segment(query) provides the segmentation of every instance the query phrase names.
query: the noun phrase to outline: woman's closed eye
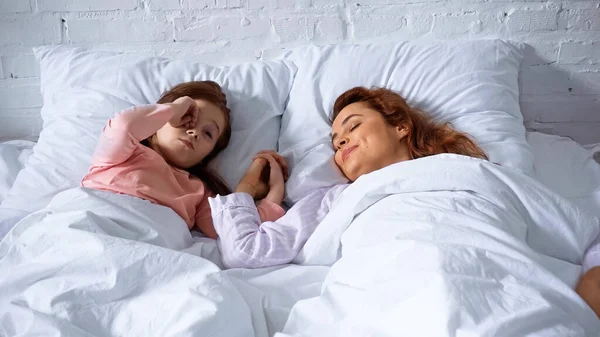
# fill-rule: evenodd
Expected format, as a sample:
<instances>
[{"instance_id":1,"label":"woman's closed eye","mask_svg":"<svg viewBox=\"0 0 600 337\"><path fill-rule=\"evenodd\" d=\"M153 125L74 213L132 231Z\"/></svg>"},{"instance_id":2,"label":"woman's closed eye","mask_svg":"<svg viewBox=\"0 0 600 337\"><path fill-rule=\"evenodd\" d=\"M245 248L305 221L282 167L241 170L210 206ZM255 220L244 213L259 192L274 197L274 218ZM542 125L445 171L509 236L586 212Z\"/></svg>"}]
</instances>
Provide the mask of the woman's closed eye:
<instances>
[{"instance_id":1,"label":"woman's closed eye","mask_svg":"<svg viewBox=\"0 0 600 337\"><path fill-rule=\"evenodd\" d=\"M336 138L332 139L332 146L335 151L341 150L339 149L342 147L340 146L345 144L345 142L343 141L337 145L336 146L335 139ZM351 132L358 128L362 123L358 123L353 125L352 125L349 130L349 132ZM334 137L336 136L335 134Z\"/></svg>"}]
</instances>

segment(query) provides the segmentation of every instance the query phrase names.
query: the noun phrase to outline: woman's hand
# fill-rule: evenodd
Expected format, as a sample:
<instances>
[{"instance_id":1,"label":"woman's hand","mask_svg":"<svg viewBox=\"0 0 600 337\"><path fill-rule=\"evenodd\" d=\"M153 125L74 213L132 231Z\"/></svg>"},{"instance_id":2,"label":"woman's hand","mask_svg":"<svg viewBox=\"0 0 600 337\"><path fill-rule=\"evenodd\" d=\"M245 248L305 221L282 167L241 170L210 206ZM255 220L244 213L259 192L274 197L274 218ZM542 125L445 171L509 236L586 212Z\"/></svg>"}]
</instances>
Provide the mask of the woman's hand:
<instances>
[{"instance_id":1,"label":"woman's hand","mask_svg":"<svg viewBox=\"0 0 600 337\"><path fill-rule=\"evenodd\" d=\"M196 102L191 98L187 96L183 96L170 103L165 104L173 108L173 115L168 123L175 128L183 127L189 129L195 127L196 125L198 113L197 106Z\"/></svg>"},{"instance_id":2,"label":"woman's hand","mask_svg":"<svg viewBox=\"0 0 600 337\"><path fill-rule=\"evenodd\" d=\"M589 270L584 274L576 288L576 291L581 297L592 309L600 319L600 265L599 267L595 267Z\"/></svg>"}]
</instances>

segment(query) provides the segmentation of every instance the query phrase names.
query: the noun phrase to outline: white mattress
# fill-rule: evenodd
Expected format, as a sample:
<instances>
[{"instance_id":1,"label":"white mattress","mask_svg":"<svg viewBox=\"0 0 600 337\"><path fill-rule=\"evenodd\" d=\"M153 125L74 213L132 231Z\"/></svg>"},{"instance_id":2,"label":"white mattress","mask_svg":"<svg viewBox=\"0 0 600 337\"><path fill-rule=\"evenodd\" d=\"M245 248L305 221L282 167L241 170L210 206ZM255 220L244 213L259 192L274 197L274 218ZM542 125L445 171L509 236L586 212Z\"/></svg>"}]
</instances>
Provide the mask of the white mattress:
<instances>
[{"instance_id":1,"label":"white mattress","mask_svg":"<svg viewBox=\"0 0 600 337\"><path fill-rule=\"evenodd\" d=\"M248 305L252 316L252 325L257 336L271 336L276 332L282 330L292 307L297 301L319 295L329 268L320 266L311 267L290 265L256 270L247 270L235 269L226 271ZM535 152L535 177L554 190L581 206L600 211L600 165L593 160L594 153L600 152L600 146L591 146L587 149L566 138L535 133L529 133L527 137ZM31 151L32 142L14 141L0 144L0 197L4 196L14 180L18 171ZM24 215L0 208L0 225L3 221L13 223L14 219Z\"/></svg>"}]
</instances>

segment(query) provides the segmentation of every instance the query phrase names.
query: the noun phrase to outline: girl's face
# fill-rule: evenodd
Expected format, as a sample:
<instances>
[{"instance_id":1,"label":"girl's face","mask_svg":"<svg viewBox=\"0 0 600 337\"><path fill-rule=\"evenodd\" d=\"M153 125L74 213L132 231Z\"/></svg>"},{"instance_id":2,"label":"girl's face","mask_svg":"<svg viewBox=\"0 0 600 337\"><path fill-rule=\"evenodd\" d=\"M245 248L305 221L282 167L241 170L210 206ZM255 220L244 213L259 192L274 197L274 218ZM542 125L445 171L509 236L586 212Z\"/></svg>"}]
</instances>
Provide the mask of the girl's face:
<instances>
[{"instance_id":1,"label":"girl's face","mask_svg":"<svg viewBox=\"0 0 600 337\"><path fill-rule=\"evenodd\" d=\"M219 107L212 103L201 99L196 99L198 112L196 125L191 128L179 127L177 128L173 127L168 123L156 132L151 142L154 149L158 152L172 165L180 169L187 169L200 163L214 148L217 141L225 129L226 125L226 121L224 113Z\"/></svg>"},{"instance_id":2,"label":"girl's face","mask_svg":"<svg viewBox=\"0 0 600 337\"><path fill-rule=\"evenodd\" d=\"M358 102L349 105L342 109L334 121L332 127L332 142L335 152L334 161L349 180L354 181L360 176L398 162L411 159L406 139L407 132L404 128L393 126L386 122L382 114L372 108L364 102Z\"/></svg>"}]
</instances>

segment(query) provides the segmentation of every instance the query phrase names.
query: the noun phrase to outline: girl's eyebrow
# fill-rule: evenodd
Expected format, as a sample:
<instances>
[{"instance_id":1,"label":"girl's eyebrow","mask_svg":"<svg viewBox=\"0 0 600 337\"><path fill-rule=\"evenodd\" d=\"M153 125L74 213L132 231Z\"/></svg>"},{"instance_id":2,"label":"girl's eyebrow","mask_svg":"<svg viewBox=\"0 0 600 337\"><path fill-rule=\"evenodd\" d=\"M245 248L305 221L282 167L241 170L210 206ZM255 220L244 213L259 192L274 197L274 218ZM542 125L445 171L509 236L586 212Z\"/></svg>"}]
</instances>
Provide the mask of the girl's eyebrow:
<instances>
[{"instance_id":1,"label":"girl's eyebrow","mask_svg":"<svg viewBox=\"0 0 600 337\"><path fill-rule=\"evenodd\" d=\"M221 129L218 124L216 120L217 119L212 118L209 120L212 125L213 123L217 130L217 134L218 132L220 135ZM204 110L197 104L196 102L198 111L199 113Z\"/></svg>"},{"instance_id":2,"label":"girl's eyebrow","mask_svg":"<svg viewBox=\"0 0 600 337\"><path fill-rule=\"evenodd\" d=\"M216 128L218 133L220 133L220 131L221 131L219 126L217 122L214 119L210 121L212 122L210 123L214 124L214 125Z\"/></svg>"}]
</instances>

